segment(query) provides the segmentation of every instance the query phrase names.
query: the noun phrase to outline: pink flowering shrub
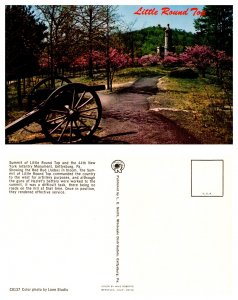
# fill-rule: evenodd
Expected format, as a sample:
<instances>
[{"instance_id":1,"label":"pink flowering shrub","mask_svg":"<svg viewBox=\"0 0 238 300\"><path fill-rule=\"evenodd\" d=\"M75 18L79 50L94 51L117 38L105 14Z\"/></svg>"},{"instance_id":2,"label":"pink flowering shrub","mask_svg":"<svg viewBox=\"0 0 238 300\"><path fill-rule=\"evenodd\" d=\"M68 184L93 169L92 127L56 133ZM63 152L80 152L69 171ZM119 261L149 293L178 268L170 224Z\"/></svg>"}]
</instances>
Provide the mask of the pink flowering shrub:
<instances>
[{"instance_id":1,"label":"pink flowering shrub","mask_svg":"<svg viewBox=\"0 0 238 300\"><path fill-rule=\"evenodd\" d=\"M207 46L199 45L198 45L191 47L187 47L185 51L179 56L180 62L184 65L197 68L198 71L201 72L202 76L205 77L205 73L207 69L207 68L211 66L213 61L214 55L210 48Z\"/></svg>"},{"instance_id":2,"label":"pink flowering shrub","mask_svg":"<svg viewBox=\"0 0 238 300\"><path fill-rule=\"evenodd\" d=\"M110 47L109 53L109 57L111 68L115 69L119 69L123 67L129 66L131 63L131 59L128 55L117 49L111 48Z\"/></svg>"},{"instance_id":3,"label":"pink flowering shrub","mask_svg":"<svg viewBox=\"0 0 238 300\"><path fill-rule=\"evenodd\" d=\"M151 55L145 55L138 59L138 65L145 66L152 66L157 65L160 61L160 59L158 55L154 55L150 54Z\"/></svg>"},{"instance_id":4,"label":"pink flowering shrub","mask_svg":"<svg viewBox=\"0 0 238 300\"><path fill-rule=\"evenodd\" d=\"M180 65L180 63L178 55L171 52L170 52L166 55L168 56L165 56L162 62L163 65L167 67L176 67Z\"/></svg>"},{"instance_id":5,"label":"pink flowering shrub","mask_svg":"<svg viewBox=\"0 0 238 300\"><path fill-rule=\"evenodd\" d=\"M105 56L105 54L99 51L93 51L92 53L92 57L93 65L95 68L102 67L104 67L106 63ZM82 54L82 55L77 57L72 64L72 66L77 67L81 69L87 69L89 65L89 54L87 53Z\"/></svg>"},{"instance_id":6,"label":"pink flowering shrub","mask_svg":"<svg viewBox=\"0 0 238 300\"><path fill-rule=\"evenodd\" d=\"M224 70L233 68L232 67L232 57L226 55L225 51L221 51L217 50L214 55L214 62L215 66Z\"/></svg>"},{"instance_id":7,"label":"pink flowering shrub","mask_svg":"<svg viewBox=\"0 0 238 300\"><path fill-rule=\"evenodd\" d=\"M38 63L40 68L47 68L49 65L49 58L47 54L43 54L39 59Z\"/></svg>"}]
</instances>

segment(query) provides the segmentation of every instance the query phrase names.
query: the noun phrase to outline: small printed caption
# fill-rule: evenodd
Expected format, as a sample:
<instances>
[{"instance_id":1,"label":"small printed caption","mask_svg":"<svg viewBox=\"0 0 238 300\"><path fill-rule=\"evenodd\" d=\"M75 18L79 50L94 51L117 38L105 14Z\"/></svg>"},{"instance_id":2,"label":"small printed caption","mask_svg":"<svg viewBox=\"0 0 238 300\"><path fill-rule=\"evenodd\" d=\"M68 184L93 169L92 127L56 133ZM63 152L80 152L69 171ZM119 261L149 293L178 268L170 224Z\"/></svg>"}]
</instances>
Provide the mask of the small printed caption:
<instances>
[{"instance_id":1,"label":"small printed caption","mask_svg":"<svg viewBox=\"0 0 238 300\"><path fill-rule=\"evenodd\" d=\"M70 291L66 288L10 288L9 291L12 292L67 292Z\"/></svg>"},{"instance_id":2,"label":"small printed caption","mask_svg":"<svg viewBox=\"0 0 238 300\"><path fill-rule=\"evenodd\" d=\"M95 171L96 162L92 161L58 161L9 161L9 194L63 194L74 191L78 192L89 191L95 191L96 185L96 169Z\"/></svg>"},{"instance_id":3,"label":"small printed caption","mask_svg":"<svg viewBox=\"0 0 238 300\"><path fill-rule=\"evenodd\" d=\"M132 285L102 285L101 287L101 291L104 292L133 292L134 290L134 286Z\"/></svg>"},{"instance_id":4,"label":"small printed caption","mask_svg":"<svg viewBox=\"0 0 238 300\"><path fill-rule=\"evenodd\" d=\"M120 260L120 250L119 252L120 246L120 179L118 174L116 177L116 283L119 283L119 278Z\"/></svg>"}]
</instances>

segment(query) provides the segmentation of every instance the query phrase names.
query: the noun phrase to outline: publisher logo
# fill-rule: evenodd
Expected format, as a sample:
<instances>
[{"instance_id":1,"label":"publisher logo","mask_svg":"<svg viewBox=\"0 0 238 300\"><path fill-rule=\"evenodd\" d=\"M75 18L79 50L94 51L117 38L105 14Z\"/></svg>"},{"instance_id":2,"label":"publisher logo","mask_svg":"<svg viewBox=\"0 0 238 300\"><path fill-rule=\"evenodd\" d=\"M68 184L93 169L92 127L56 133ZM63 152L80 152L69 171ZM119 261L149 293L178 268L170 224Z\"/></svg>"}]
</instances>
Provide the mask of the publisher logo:
<instances>
[{"instance_id":1,"label":"publisher logo","mask_svg":"<svg viewBox=\"0 0 238 300\"><path fill-rule=\"evenodd\" d=\"M122 171L125 167L125 163L121 160L114 160L111 165L111 166L115 173L122 173Z\"/></svg>"}]
</instances>

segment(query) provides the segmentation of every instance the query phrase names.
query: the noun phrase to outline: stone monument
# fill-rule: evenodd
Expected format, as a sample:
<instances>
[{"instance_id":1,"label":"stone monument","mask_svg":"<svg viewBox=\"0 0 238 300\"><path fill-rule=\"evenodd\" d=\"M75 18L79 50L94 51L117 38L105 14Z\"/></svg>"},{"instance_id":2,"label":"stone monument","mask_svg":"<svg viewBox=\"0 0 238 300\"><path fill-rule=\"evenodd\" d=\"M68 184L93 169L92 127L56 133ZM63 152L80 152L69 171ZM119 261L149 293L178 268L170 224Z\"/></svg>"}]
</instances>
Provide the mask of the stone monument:
<instances>
[{"instance_id":1,"label":"stone monument","mask_svg":"<svg viewBox=\"0 0 238 300\"><path fill-rule=\"evenodd\" d=\"M172 31L168 24L166 28L165 29L165 33L164 46L161 46L157 47L157 53L160 57L165 58L163 57L167 56L168 52L173 52L174 48L172 45Z\"/></svg>"},{"instance_id":2,"label":"stone monument","mask_svg":"<svg viewBox=\"0 0 238 300\"><path fill-rule=\"evenodd\" d=\"M164 52L164 56L167 56L168 52L172 51L173 50L172 43L172 31L169 26L169 24L167 24L167 28L165 30L165 39Z\"/></svg>"}]
</instances>

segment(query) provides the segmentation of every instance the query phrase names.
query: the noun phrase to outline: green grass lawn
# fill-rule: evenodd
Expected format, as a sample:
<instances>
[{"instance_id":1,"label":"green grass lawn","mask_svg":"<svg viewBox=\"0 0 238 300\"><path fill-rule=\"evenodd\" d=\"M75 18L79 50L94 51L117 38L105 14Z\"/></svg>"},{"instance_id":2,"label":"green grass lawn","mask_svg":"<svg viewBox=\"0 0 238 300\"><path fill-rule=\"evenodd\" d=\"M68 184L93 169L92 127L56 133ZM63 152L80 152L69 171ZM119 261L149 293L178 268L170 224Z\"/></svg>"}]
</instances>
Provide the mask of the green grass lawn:
<instances>
[{"instance_id":1,"label":"green grass lawn","mask_svg":"<svg viewBox=\"0 0 238 300\"><path fill-rule=\"evenodd\" d=\"M159 112L168 118L172 120L182 127L186 129L196 137L203 143L232 143L232 108L229 97L220 86L215 84L208 78L187 79L173 78L166 76L159 80L158 87L159 90L156 96L151 98L150 103L152 109L158 109Z\"/></svg>"}]
</instances>

